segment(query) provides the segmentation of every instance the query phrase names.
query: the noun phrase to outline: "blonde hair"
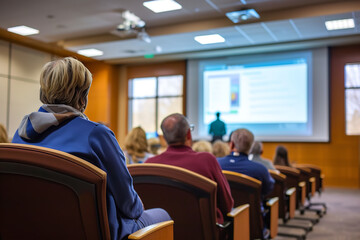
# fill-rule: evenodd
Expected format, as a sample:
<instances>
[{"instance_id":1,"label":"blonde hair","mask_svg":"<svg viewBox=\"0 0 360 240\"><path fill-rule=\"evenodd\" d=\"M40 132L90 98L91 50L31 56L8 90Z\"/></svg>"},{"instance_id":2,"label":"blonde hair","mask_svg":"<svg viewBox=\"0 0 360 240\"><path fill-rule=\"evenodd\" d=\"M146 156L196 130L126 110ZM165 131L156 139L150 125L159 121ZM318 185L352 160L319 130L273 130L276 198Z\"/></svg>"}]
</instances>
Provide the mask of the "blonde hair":
<instances>
[{"instance_id":1,"label":"blonde hair","mask_svg":"<svg viewBox=\"0 0 360 240\"><path fill-rule=\"evenodd\" d=\"M230 154L230 149L229 144L224 142L220 140L216 140L213 144L212 146L213 148L213 153L215 156L216 157L222 157L226 156Z\"/></svg>"},{"instance_id":2,"label":"blonde hair","mask_svg":"<svg viewBox=\"0 0 360 240\"><path fill-rule=\"evenodd\" d=\"M137 158L140 158L144 157L146 152L148 152L148 145L145 131L140 127L134 127L129 133L126 137L125 139L125 143L124 147L127 152L132 158L133 162L137 162Z\"/></svg>"},{"instance_id":3,"label":"blonde hair","mask_svg":"<svg viewBox=\"0 0 360 240\"><path fill-rule=\"evenodd\" d=\"M9 141L7 131L5 127L1 124L0 125L0 143L8 143Z\"/></svg>"},{"instance_id":4,"label":"blonde hair","mask_svg":"<svg viewBox=\"0 0 360 240\"><path fill-rule=\"evenodd\" d=\"M192 147L193 150L197 152L205 152L212 153L212 146L210 142L204 140L200 140L200 141L195 142Z\"/></svg>"},{"instance_id":5,"label":"blonde hair","mask_svg":"<svg viewBox=\"0 0 360 240\"><path fill-rule=\"evenodd\" d=\"M87 97L92 80L92 76L89 70L79 61L71 57L57 60L48 63L43 67L40 78L40 99L43 104L65 104L73 107L83 112L85 110L87 102Z\"/></svg>"}]
</instances>

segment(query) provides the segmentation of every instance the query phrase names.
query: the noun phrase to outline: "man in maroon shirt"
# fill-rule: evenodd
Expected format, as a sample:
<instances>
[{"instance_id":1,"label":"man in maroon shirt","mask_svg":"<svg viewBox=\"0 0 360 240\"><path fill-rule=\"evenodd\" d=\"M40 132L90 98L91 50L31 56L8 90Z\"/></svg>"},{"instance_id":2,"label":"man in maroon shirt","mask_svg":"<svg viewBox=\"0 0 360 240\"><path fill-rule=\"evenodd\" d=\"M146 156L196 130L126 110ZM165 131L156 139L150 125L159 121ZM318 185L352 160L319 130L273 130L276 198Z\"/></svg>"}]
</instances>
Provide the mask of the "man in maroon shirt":
<instances>
[{"instance_id":1,"label":"man in maroon shirt","mask_svg":"<svg viewBox=\"0 0 360 240\"><path fill-rule=\"evenodd\" d=\"M233 206L233 200L228 182L224 176L216 158L212 154L203 152L196 152L191 149L192 141L190 126L186 118L180 114L171 114L164 119L161 124L161 128L168 146L166 151L159 155L148 159L145 163L158 163L176 166L184 168L202 175L216 182L217 184L217 219L218 223L222 224L227 213L230 212Z\"/></svg>"}]
</instances>

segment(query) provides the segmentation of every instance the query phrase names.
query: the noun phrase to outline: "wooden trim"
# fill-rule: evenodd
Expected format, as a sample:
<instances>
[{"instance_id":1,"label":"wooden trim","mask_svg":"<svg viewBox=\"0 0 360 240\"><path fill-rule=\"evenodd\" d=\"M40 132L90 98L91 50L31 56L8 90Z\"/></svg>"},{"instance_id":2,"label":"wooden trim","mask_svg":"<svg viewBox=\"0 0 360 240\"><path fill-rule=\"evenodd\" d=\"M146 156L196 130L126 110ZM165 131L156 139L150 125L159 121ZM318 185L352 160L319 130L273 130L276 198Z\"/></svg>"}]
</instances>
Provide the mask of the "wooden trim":
<instances>
[{"instance_id":1,"label":"wooden trim","mask_svg":"<svg viewBox=\"0 0 360 240\"><path fill-rule=\"evenodd\" d=\"M250 206L249 204L245 204L234 208L229 214L228 212L227 216L233 218L233 240L249 240L250 238Z\"/></svg>"},{"instance_id":2,"label":"wooden trim","mask_svg":"<svg viewBox=\"0 0 360 240\"><path fill-rule=\"evenodd\" d=\"M171 220L169 221L162 222L148 226L137 231L128 236L128 239L137 240L141 239L146 240L158 239L159 240L172 240L173 238L173 227L174 221Z\"/></svg>"},{"instance_id":3,"label":"wooden trim","mask_svg":"<svg viewBox=\"0 0 360 240\"><path fill-rule=\"evenodd\" d=\"M240 177L244 179L246 179L256 184L260 185L262 184L261 181L258 180L254 178L247 175L231 171L223 170L222 171L224 175L226 175Z\"/></svg>"},{"instance_id":4,"label":"wooden trim","mask_svg":"<svg viewBox=\"0 0 360 240\"><path fill-rule=\"evenodd\" d=\"M10 42L28 47L42 51L50 53L55 55L64 57L71 56L83 62L100 62L100 61L81 55L65 49L54 44L52 44L33 39L10 32L4 29L0 28L0 39L3 39Z\"/></svg>"}]
</instances>

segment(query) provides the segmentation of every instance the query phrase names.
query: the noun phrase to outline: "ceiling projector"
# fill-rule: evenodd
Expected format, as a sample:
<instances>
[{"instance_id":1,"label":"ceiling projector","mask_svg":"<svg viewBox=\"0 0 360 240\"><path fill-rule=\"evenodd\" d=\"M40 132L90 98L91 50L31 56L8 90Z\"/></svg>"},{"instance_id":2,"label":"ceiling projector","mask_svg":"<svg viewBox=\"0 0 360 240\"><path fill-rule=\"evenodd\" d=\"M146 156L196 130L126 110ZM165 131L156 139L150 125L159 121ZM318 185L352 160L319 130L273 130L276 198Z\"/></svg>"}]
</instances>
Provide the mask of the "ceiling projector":
<instances>
[{"instance_id":1,"label":"ceiling projector","mask_svg":"<svg viewBox=\"0 0 360 240\"><path fill-rule=\"evenodd\" d=\"M244 21L246 21L252 19L259 19L260 17L258 13L253 9L247 9L245 10L235 11L226 13L226 16L234 23L238 23Z\"/></svg>"}]
</instances>

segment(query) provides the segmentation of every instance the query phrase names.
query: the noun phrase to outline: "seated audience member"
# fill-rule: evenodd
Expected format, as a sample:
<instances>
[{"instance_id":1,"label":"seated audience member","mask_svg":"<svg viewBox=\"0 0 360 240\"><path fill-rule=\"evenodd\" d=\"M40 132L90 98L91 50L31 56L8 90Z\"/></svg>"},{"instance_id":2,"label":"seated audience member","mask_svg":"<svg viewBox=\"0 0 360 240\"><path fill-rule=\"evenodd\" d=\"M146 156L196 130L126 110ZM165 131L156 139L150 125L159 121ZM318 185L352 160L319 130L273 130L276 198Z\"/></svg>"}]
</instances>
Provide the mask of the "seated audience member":
<instances>
[{"instance_id":1,"label":"seated audience member","mask_svg":"<svg viewBox=\"0 0 360 240\"><path fill-rule=\"evenodd\" d=\"M284 146L280 145L276 148L276 150L274 160L274 165L279 165L291 167L291 164L289 163L288 156L288 152L286 148Z\"/></svg>"},{"instance_id":2,"label":"seated audience member","mask_svg":"<svg viewBox=\"0 0 360 240\"><path fill-rule=\"evenodd\" d=\"M263 152L263 147L261 142L257 141L255 141L252 146L251 151L250 149L251 159L253 162L257 162L263 165L268 169L272 170L276 170L271 161L267 159L262 158L261 156Z\"/></svg>"},{"instance_id":3,"label":"seated audience member","mask_svg":"<svg viewBox=\"0 0 360 240\"><path fill-rule=\"evenodd\" d=\"M7 131L5 127L1 124L0 125L0 143L8 143L9 141Z\"/></svg>"},{"instance_id":4,"label":"seated audience member","mask_svg":"<svg viewBox=\"0 0 360 240\"><path fill-rule=\"evenodd\" d=\"M204 152L196 152L191 149L192 141L190 126L186 118L180 114L171 114L164 119L161 124L161 128L168 146L167 150L161 154L148 159L145 163L158 163L172 165L184 168L202 175L209 178L217 183L217 219L218 223L224 223L224 217L229 212L230 212L233 206L233 201L229 185L225 177L222 173L221 169L216 159L212 154Z\"/></svg>"},{"instance_id":5,"label":"seated audience member","mask_svg":"<svg viewBox=\"0 0 360 240\"><path fill-rule=\"evenodd\" d=\"M218 158L221 157L223 157L231 153L230 152L229 144L224 142L220 140L216 140L212 145L213 151L213 155Z\"/></svg>"},{"instance_id":6,"label":"seated audience member","mask_svg":"<svg viewBox=\"0 0 360 240\"><path fill-rule=\"evenodd\" d=\"M13 138L13 143L30 144L55 149L75 155L93 164L107 172L107 207L111 239L116 240L126 239L128 235L150 224L171 219L163 209L152 209L144 211L142 202L132 185L132 179L126 167L124 155L112 131L104 125L90 121L83 113L87 105L87 98L92 80L92 76L89 70L78 60L69 57L49 62L43 67L40 78L40 99L43 104L38 111L25 116Z\"/></svg>"},{"instance_id":7,"label":"seated audience member","mask_svg":"<svg viewBox=\"0 0 360 240\"><path fill-rule=\"evenodd\" d=\"M152 154L154 155L158 155L159 153L159 151L161 147L160 139L156 137L152 138L150 138L147 140L148 144L148 151Z\"/></svg>"},{"instance_id":8,"label":"seated audience member","mask_svg":"<svg viewBox=\"0 0 360 240\"><path fill-rule=\"evenodd\" d=\"M254 137L252 133L246 129L238 129L232 133L230 142L230 146L231 154L222 158L218 159L219 163L223 170L227 170L236 172L244 174L257 179L262 182L262 196L266 196L268 194L273 190L274 184L274 179L270 175L268 171L261 163L253 162L248 159L248 155L251 147L254 140Z\"/></svg>"},{"instance_id":9,"label":"seated audience member","mask_svg":"<svg viewBox=\"0 0 360 240\"><path fill-rule=\"evenodd\" d=\"M192 145L192 149L196 152L205 152L212 153L212 146L210 142L203 140L201 140L196 142Z\"/></svg>"},{"instance_id":10,"label":"seated audience member","mask_svg":"<svg viewBox=\"0 0 360 240\"><path fill-rule=\"evenodd\" d=\"M134 127L128 134L125 139L124 150L125 155L128 164L138 163L142 163L144 162L150 157L154 156L154 155L148 152L148 144L145 131L140 127Z\"/></svg>"}]
</instances>

